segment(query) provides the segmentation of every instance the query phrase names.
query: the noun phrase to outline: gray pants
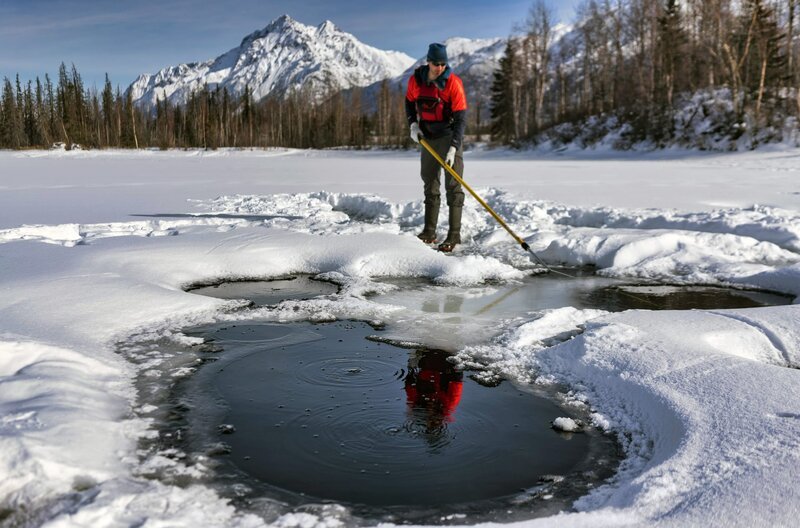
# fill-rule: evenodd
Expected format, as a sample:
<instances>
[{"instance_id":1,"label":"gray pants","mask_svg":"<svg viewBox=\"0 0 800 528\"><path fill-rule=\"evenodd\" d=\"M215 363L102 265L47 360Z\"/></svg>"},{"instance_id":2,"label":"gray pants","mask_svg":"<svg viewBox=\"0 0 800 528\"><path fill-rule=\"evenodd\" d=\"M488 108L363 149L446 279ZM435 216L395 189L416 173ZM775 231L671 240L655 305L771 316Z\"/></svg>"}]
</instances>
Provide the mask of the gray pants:
<instances>
[{"instance_id":1,"label":"gray pants","mask_svg":"<svg viewBox=\"0 0 800 528\"><path fill-rule=\"evenodd\" d=\"M424 185L425 204L435 206L440 205L441 184L439 175L441 167L432 155L422 146L421 157L421 175ZM445 170L445 181L446 201L448 206L463 206L465 196L461 185ZM450 147L451 139L450 134L440 138L427 140L429 144L438 155L444 160ZM459 176L463 176L464 165L463 160L463 147L459 147L456 153L453 169Z\"/></svg>"}]
</instances>

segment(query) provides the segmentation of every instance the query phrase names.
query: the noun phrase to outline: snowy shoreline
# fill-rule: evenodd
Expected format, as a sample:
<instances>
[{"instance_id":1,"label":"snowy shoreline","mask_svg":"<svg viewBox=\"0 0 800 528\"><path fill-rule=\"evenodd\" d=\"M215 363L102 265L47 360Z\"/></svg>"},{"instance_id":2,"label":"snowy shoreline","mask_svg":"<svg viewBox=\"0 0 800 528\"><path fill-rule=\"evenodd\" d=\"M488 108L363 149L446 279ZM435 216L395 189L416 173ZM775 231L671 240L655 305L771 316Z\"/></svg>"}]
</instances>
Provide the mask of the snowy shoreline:
<instances>
[{"instance_id":1,"label":"snowy shoreline","mask_svg":"<svg viewBox=\"0 0 800 528\"><path fill-rule=\"evenodd\" d=\"M472 201L465 209L465 246L461 254L448 258L421 245L412 235L422 220L415 158L404 153L232 152L209 158L173 153L38 158L0 152L4 214L0 219L0 483L0 508L13 520L51 526L128 525L151 521L174 525L259 526L263 520L235 510L202 484L178 487L138 477L137 438L152 434L146 414L133 413L136 395L132 382L138 369L115 353L114 344L144 332L181 340L180 328L225 317L237 304L185 293L185 285L217 280L305 273L335 275L345 286L338 297L290 308L276 317L391 319L394 311L363 298L379 277L426 277L444 286L518 280L534 266ZM614 480L577 502L578 512L556 516L561 525L790 525L800 512L800 369L800 304L773 308L671 312L586 313L565 308L531 316L504 331L494 342L460 352L466 358L496 365L505 374L570 384L576 402L589 401L597 424L620 432L628 455ZM476 153L467 163L479 191L549 264L591 265L605 275L690 284L741 285L800 295L800 194L796 183L800 154L790 152L647 161L535 160L528 154ZM279 519L280 526L325 524L327 519L292 513ZM709 207L715 190L703 188L704 181L728 181L724 206ZM548 347L554 337L581 324L584 330L571 340ZM585 170L592 167L608 181L596 186ZM131 213L183 215L130 220ZM625 208L621 203L645 203L657 209ZM535 174L554 169L560 178L537 178ZM632 171L649 168L631 188ZM530 526L557 522L547 518L524 522ZM527 198L547 187L550 197Z\"/></svg>"}]
</instances>

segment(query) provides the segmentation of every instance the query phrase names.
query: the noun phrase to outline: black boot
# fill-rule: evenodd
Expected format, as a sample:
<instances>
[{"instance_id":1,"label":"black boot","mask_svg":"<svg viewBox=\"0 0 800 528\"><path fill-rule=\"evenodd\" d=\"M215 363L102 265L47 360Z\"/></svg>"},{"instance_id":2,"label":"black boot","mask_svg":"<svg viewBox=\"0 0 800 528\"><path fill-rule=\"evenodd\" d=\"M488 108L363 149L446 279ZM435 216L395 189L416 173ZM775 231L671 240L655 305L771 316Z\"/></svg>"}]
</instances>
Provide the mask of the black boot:
<instances>
[{"instance_id":1,"label":"black boot","mask_svg":"<svg viewBox=\"0 0 800 528\"><path fill-rule=\"evenodd\" d=\"M456 245L461 243L460 232L461 228L462 206L449 206L449 224L447 237L443 243L438 246L438 249L443 252L452 252Z\"/></svg>"},{"instance_id":2,"label":"black boot","mask_svg":"<svg viewBox=\"0 0 800 528\"><path fill-rule=\"evenodd\" d=\"M423 231L419 234L417 236L420 240L427 244L431 244L436 242L436 230L439 213L439 203L432 204L426 203L425 206L425 222Z\"/></svg>"}]
</instances>

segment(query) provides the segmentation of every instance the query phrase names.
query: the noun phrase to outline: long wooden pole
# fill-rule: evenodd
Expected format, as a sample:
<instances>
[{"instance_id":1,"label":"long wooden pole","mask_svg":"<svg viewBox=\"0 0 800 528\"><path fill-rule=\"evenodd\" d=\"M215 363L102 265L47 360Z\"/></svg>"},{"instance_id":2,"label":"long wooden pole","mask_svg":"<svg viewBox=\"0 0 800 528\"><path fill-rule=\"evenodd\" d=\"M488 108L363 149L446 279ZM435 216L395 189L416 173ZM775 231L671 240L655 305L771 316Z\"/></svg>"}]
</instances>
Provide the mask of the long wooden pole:
<instances>
[{"instance_id":1,"label":"long wooden pole","mask_svg":"<svg viewBox=\"0 0 800 528\"><path fill-rule=\"evenodd\" d=\"M470 193L490 214L522 247L525 251L530 251L528 244L514 232L498 214L470 187L455 171L451 166L447 164L429 144L424 138L420 138L420 143L448 173Z\"/></svg>"}]
</instances>

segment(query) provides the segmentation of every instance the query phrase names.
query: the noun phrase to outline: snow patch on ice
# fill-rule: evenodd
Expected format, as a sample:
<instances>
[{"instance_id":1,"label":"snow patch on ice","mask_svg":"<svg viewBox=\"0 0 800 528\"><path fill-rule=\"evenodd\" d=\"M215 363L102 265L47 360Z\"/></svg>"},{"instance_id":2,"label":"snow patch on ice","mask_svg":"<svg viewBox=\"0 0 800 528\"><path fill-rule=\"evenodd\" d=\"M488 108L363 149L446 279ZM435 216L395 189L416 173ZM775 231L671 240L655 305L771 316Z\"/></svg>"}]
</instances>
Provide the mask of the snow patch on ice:
<instances>
[{"instance_id":1,"label":"snow patch on ice","mask_svg":"<svg viewBox=\"0 0 800 528\"><path fill-rule=\"evenodd\" d=\"M706 284L736 284L772 289L800 295L797 278L800 273L800 218L795 213L764 206L689 214L666 211L567 207L541 202L524 202L504 192L492 188L481 190L487 202L518 232L523 234L537 256L549 264L596 265L605 275ZM397 235L413 236L422 222L422 201L394 204L375 195L320 192L310 193L222 196L212 200L194 202L203 211L184 218L98 224L68 224L52 226L23 226L0 231L0 241L35 240L72 247L108 237L133 236L147 237L234 230L251 227L276 228L327 237L371 233L384 235L386 251L373 252L334 270L349 276L418 276L415 266L402 256L387 264L387 256L398 246ZM538 262L520 250L476 203L466 204L461 259L433 274L440 284L461 285L482 280L509 280L516 273L501 265L488 274L486 268L501 263L523 270L536 269Z\"/></svg>"},{"instance_id":2,"label":"snow patch on ice","mask_svg":"<svg viewBox=\"0 0 800 528\"><path fill-rule=\"evenodd\" d=\"M553 421L552 425L554 429L564 432L573 433L582 431L582 425L577 421L571 418L565 417L558 417Z\"/></svg>"},{"instance_id":3,"label":"snow patch on ice","mask_svg":"<svg viewBox=\"0 0 800 528\"><path fill-rule=\"evenodd\" d=\"M733 235L683 231L575 228L556 238L548 234L540 237L549 245L538 253L547 260L578 266L590 264L599 267L603 275L699 284L746 284L745 278L753 278L751 285L760 286L772 274L783 268L800 262L800 255L783 249L769 242L760 242L752 238ZM544 245L534 236L532 242L538 246ZM755 276L761 277L757 282Z\"/></svg>"},{"instance_id":4,"label":"snow patch on ice","mask_svg":"<svg viewBox=\"0 0 800 528\"><path fill-rule=\"evenodd\" d=\"M581 310L571 307L547 310L534 315L533 320L521 323L517 320L507 322L506 328L490 345L467 346L456 354L455 359L460 368L469 369L477 369L476 378L487 383L492 383L504 378L509 378L520 383L530 383L540 378L536 367L535 352L572 338L580 333L583 325L587 322L608 313L601 310Z\"/></svg>"}]
</instances>

